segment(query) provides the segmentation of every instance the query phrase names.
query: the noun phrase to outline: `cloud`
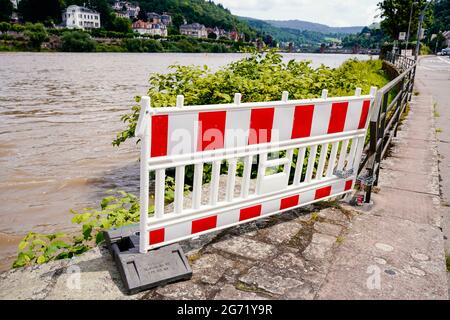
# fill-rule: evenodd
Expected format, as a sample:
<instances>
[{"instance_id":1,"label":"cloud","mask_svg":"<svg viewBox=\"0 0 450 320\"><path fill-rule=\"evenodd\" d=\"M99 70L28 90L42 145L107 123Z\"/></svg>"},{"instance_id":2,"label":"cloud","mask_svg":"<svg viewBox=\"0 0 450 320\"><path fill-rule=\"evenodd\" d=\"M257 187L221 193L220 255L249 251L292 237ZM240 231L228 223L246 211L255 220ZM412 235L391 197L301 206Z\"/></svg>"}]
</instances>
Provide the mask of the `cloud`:
<instances>
[{"instance_id":1,"label":"cloud","mask_svg":"<svg viewBox=\"0 0 450 320\"><path fill-rule=\"evenodd\" d=\"M325 24L332 26L345 26L368 25L374 21L379 0L213 0L217 3L220 3L231 11L235 15L250 17L267 20L287 20L296 19Z\"/></svg>"}]
</instances>

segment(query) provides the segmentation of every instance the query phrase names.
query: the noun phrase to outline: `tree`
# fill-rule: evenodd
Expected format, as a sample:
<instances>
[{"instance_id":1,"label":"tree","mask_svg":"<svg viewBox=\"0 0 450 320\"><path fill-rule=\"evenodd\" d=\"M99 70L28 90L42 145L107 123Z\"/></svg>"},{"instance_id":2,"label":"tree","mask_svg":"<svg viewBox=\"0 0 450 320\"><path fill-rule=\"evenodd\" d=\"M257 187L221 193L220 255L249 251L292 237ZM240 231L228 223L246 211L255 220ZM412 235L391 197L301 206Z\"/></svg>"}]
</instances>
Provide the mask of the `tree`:
<instances>
[{"instance_id":1,"label":"tree","mask_svg":"<svg viewBox=\"0 0 450 320\"><path fill-rule=\"evenodd\" d=\"M273 39L271 35L265 35L263 39L264 43L268 46L270 46L268 47L272 46Z\"/></svg>"},{"instance_id":2,"label":"tree","mask_svg":"<svg viewBox=\"0 0 450 320\"><path fill-rule=\"evenodd\" d=\"M213 40L217 39L217 34L213 32L209 32L211 33L208 33L208 39L215 39Z\"/></svg>"},{"instance_id":3,"label":"tree","mask_svg":"<svg viewBox=\"0 0 450 320\"><path fill-rule=\"evenodd\" d=\"M172 23L178 30L180 26L184 23L184 19L182 15L180 14L175 14L176 15L173 15L172 19Z\"/></svg>"},{"instance_id":4,"label":"tree","mask_svg":"<svg viewBox=\"0 0 450 320\"><path fill-rule=\"evenodd\" d=\"M43 25L41 24L35 24L26 30L25 34L29 39L30 48L40 51L42 43L48 40L48 35Z\"/></svg>"},{"instance_id":5,"label":"tree","mask_svg":"<svg viewBox=\"0 0 450 320\"><path fill-rule=\"evenodd\" d=\"M445 31L450 30L450 0L437 0L435 3L433 13L434 11L434 19L432 25L431 25L429 34L438 34Z\"/></svg>"},{"instance_id":6,"label":"tree","mask_svg":"<svg viewBox=\"0 0 450 320\"><path fill-rule=\"evenodd\" d=\"M394 40L398 39L399 33L402 32L407 32L412 4L413 8L410 31L410 39L416 38L419 17L423 8L425 7L426 0L385 0L378 3L378 7L380 8L382 21L381 22L381 27L385 33L391 37ZM432 9L430 5L426 15L425 25L430 22L432 14ZM414 1L416 1L416 5L413 5Z\"/></svg>"},{"instance_id":7,"label":"tree","mask_svg":"<svg viewBox=\"0 0 450 320\"><path fill-rule=\"evenodd\" d=\"M94 40L92 40L88 34L84 32L78 31L69 31L63 33L62 40L62 50L68 52L90 52L95 51L96 44Z\"/></svg>"},{"instance_id":8,"label":"tree","mask_svg":"<svg viewBox=\"0 0 450 320\"><path fill-rule=\"evenodd\" d=\"M11 31L11 24L6 22L0 22L0 32L5 33L9 31L10 29Z\"/></svg>"},{"instance_id":9,"label":"tree","mask_svg":"<svg viewBox=\"0 0 450 320\"><path fill-rule=\"evenodd\" d=\"M61 0L21 0L18 5L18 12L19 14L25 22L30 22L34 23L38 22L55 23L57 24L61 22L62 16L62 5Z\"/></svg>"},{"instance_id":10,"label":"tree","mask_svg":"<svg viewBox=\"0 0 450 320\"><path fill-rule=\"evenodd\" d=\"M140 10L137 17L139 21L140 20L147 22L148 21L148 17L146 12L144 10Z\"/></svg>"},{"instance_id":11,"label":"tree","mask_svg":"<svg viewBox=\"0 0 450 320\"><path fill-rule=\"evenodd\" d=\"M115 16L111 26L110 30L123 33L128 33L132 32L131 25L131 21L127 18L119 17Z\"/></svg>"},{"instance_id":12,"label":"tree","mask_svg":"<svg viewBox=\"0 0 450 320\"><path fill-rule=\"evenodd\" d=\"M13 13L13 6L11 0L0 0L0 22L2 21L6 21L6 22L10 21L12 13Z\"/></svg>"}]
</instances>

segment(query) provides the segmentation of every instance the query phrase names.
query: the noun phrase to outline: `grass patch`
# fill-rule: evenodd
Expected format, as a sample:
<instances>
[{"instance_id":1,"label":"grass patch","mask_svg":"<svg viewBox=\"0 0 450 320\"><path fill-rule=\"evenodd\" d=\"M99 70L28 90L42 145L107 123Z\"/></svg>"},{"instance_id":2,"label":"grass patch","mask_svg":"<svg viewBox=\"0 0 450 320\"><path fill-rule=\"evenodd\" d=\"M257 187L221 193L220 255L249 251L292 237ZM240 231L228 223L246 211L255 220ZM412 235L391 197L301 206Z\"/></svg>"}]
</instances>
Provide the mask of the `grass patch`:
<instances>
[{"instance_id":1,"label":"grass patch","mask_svg":"<svg viewBox=\"0 0 450 320\"><path fill-rule=\"evenodd\" d=\"M436 133L442 133L443 129L442 131L442 128L437 128L435 129Z\"/></svg>"},{"instance_id":2,"label":"grass patch","mask_svg":"<svg viewBox=\"0 0 450 320\"><path fill-rule=\"evenodd\" d=\"M336 240L336 243L341 244L344 242L344 237L340 236L338 236Z\"/></svg>"},{"instance_id":3,"label":"grass patch","mask_svg":"<svg viewBox=\"0 0 450 320\"><path fill-rule=\"evenodd\" d=\"M440 117L440 113L437 111L437 102L434 102L433 107L433 113L434 117Z\"/></svg>"},{"instance_id":4,"label":"grass patch","mask_svg":"<svg viewBox=\"0 0 450 320\"><path fill-rule=\"evenodd\" d=\"M445 259L446 257L446 266L447 272L450 272L450 254L446 254Z\"/></svg>"}]
</instances>

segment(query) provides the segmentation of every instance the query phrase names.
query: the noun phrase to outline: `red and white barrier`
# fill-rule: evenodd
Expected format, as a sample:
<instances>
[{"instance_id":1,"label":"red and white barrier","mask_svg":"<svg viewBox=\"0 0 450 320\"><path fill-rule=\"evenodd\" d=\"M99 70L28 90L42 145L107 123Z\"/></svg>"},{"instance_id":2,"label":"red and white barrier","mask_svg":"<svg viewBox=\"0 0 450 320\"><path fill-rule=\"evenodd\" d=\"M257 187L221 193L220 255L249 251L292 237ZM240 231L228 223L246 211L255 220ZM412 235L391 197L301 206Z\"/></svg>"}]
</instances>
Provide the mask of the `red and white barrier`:
<instances>
[{"instance_id":1,"label":"red and white barrier","mask_svg":"<svg viewBox=\"0 0 450 320\"><path fill-rule=\"evenodd\" d=\"M177 98L177 106L170 108L150 108L150 97L142 97L140 114L135 135L141 138L141 210L140 249L142 253L150 249L275 214L317 201L347 193L352 189L361 157L368 121L371 115L376 88L372 88L369 95L361 96L361 90L357 89L355 96L328 98L325 89L321 99L289 100L285 91L281 101L249 103L240 103L240 94L236 94L234 104L228 104L184 107L182 95ZM175 168L175 196L173 212L164 212L164 198L166 169ZM192 207L184 208L185 165L194 165L194 181L192 195ZM202 203L203 168L205 163L212 163L212 169L207 203ZM149 186L149 171L155 171L155 210L152 216L148 215ZM222 200L219 193L220 168L227 165L226 192ZM235 195L237 165L239 161L244 165L239 197ZM252 163L259 157L255 191L250 188ZM274 158L274 152L283 156ZM298 165L292 166L295 158ZM267 175L269 168L274 169Z\"/></svg>"}]
</instances>

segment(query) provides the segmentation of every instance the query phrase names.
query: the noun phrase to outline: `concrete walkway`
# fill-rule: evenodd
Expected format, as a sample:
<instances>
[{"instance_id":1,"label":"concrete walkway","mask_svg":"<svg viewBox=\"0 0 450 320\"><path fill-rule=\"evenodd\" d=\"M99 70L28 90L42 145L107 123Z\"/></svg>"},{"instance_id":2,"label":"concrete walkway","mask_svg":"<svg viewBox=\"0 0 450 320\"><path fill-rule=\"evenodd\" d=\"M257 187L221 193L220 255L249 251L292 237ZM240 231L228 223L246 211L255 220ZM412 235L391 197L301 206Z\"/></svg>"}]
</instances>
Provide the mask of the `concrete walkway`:
<instances>
[{"instance_id":1,"label":"concrete walkway","mask_svg":"<svg viewBox=\"0 0 450 320\"><path fill-rule=\"evenodd\" d=\"M373 299L448 299L448 290L445 265L443 236L440 224L442 210L439 197L439 181L433 111L432 97L422 93L413 97L409 114L400 131L388 158L384 160L380 176L379 191L373 197L375 204L371 211L356 218L349 229L344 241L335 254L335 260L318 295L319 298Z\"/></svg>"},{"instance_id":2,"label":"concrete walkway","mask_svg":"<svg viewBox=\"0 0 450 320\"><path fill-rule=\"evenodd\" d=\"M383 161L378 192L373 195L374 205L370 211L357 210L343 203L329 202L318 204L215 233L181 243L188 255L194 274L191 280L172 284L132 296L125 295L119 276L109 253L103 246L73 259L58 261L39 266L13 270L0 274L0 299L448 299L447 274L445 268L443 235L440 228L441 207L439 196L439 185L432 97L422 92L413 98L409 115L401 129L388 158Z\"/></svg>"}]
</instances>

